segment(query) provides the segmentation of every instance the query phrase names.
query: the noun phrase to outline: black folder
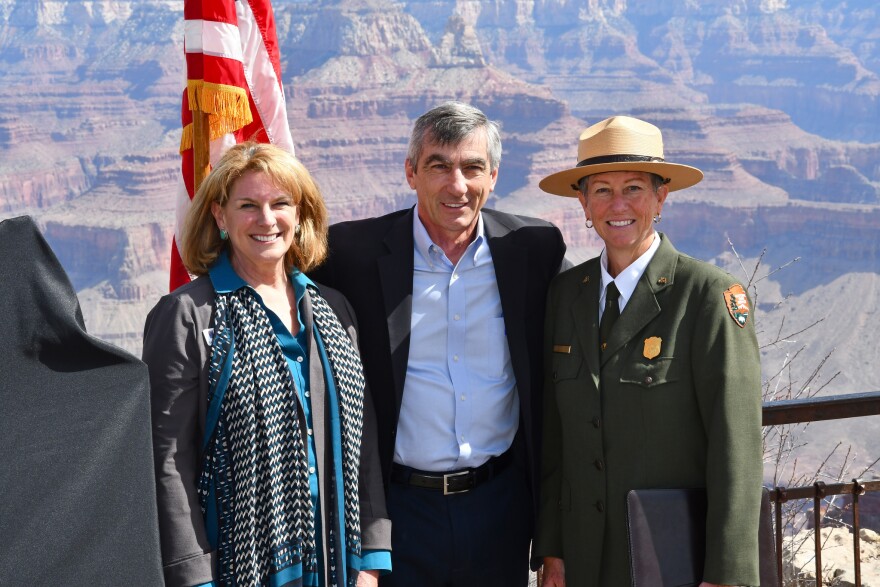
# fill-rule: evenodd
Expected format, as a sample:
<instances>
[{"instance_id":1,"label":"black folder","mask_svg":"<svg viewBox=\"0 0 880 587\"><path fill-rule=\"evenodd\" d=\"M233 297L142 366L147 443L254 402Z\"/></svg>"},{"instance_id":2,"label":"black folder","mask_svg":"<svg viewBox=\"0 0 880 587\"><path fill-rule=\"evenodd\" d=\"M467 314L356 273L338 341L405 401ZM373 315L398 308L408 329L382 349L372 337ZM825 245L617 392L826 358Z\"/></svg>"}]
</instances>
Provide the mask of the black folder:
<instances>
[{"instance_id":1,"label":"black folder","mask_svg":"<svg viewBox=\"0 0 880 587\"><path fill-rule=\"evenodd\" d=\"M632 587L697 587L702 580L705 548L706 493L704 489L645 489L629 491L627 495L627 519L631 566ZM772 526L769 493L765 487L762 497L759 531L760 569L761 586L775 587L779 584L775 556L775 542Z\"/></svg>"}]
</instances>

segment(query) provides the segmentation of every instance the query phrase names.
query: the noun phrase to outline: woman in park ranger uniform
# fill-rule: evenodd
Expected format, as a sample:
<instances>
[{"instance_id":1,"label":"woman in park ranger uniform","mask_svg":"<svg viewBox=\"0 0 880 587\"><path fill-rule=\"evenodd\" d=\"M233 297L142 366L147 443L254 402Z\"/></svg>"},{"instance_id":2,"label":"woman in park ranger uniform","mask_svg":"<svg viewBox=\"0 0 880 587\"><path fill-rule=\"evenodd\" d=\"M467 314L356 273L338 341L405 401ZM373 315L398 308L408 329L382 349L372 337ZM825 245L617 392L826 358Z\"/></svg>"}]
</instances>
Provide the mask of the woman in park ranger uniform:
<instances>
[{"instance_id":1,"label":"woman in park ranger uniform","mask_svg":"<svg viewBox=\"0 0 880 587\"><path fill-rule=\"evenodd\" d=\"M542 493L535 554L544 557L544 587L630 586L630 564L626 520L626 493L636 488L705 488L708 500L703 585L758 585L758 529L762 474L760 360L748 298L742 285L721 269L678 252L667 236L654 230L668 193L700 182L703 173L693 167L665 162L661 133L653 124L619 115L593 125L580 135L577 167L547 176L539 186L551 194L579 198L589 227L595 229L606 245L602 255L559 275L550 287L545 332L546 380Z\"/></svg>"}]
</instances>

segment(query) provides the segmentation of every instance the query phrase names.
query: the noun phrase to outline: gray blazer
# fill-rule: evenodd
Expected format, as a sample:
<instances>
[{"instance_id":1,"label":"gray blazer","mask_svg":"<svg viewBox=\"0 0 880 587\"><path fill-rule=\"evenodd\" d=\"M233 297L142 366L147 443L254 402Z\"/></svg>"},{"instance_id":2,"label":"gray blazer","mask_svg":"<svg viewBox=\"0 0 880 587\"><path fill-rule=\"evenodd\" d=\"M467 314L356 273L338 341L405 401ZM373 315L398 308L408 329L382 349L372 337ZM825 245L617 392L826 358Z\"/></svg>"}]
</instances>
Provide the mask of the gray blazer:
<instances>
[{"instance_id":1,"label":"gray blazer","mask_svg":"<svg viewBox=\"0 0 880 587\"><path fill-rule=\"evenodd\" d=\"M211 352L206 331L212 327L215 291L209 277L203 276L161 298L149 314L145 325L143 357L149 368L151 387L151 406L161 549L166 586L195 585L213 580L215 576L215 555L208 542L196 489L201 460L200 448L205 426L208 386L208 364ZM363 550L390 550L391 524L386 511L376 438L376 419L368 390L365 394L359 492ZM325 380L316 343L312 335L312 315L309 293L304 298L302 319L308 334L313 425L319 480L329 479L328 431L325 427ZM357 348L357 333L353 310L341 293L328 287L319 286L322 295L333 309ZM344 556L345 549L337 544L336 556ZM326 543L324 561L330 561Z\"/></svg>"}]
</instances>

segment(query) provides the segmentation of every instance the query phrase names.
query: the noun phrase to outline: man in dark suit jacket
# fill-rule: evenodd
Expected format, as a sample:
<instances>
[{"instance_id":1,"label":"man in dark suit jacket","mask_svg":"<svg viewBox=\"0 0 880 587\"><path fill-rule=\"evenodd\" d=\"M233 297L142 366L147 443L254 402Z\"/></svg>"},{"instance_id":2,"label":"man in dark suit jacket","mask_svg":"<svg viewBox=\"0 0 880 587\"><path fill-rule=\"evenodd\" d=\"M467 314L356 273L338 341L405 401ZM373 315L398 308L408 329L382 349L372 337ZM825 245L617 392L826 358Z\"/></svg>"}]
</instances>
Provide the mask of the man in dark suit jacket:
<instances>
[{"instance_id":1,"label":"man in dark suit jacket","mask_svg":"<svg viewBox=\"0 0 880 587\"><path fill-rule=\"evenodd\" d=\"M501 149L498 126L474 107L451 101L428 112L416 121L405 166L407 181L417 194L418 206L377 218L338 224L330 228L330 253L327 263L314 274L315 278L344 292L353 305L361 326L363 363L376 405L380 453L392 526L392 574L382 579L382 586L508 587L527 584L529 547L536 509L541 412L543 311L548 284L563 263L565 246L558 228L544 221L482 209L496 182Z\"/></svg>"}]
</instances>

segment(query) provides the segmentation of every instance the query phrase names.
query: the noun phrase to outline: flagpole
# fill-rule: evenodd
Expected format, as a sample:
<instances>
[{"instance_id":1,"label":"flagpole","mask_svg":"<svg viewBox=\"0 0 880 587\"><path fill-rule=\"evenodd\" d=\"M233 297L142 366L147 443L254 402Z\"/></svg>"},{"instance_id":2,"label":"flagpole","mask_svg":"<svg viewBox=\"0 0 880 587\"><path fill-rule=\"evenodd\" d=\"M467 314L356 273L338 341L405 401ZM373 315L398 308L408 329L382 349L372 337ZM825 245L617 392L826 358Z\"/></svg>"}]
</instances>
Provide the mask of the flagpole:
<instances>
[{"instance_id":1,"label":"flagpole","mask_svg":"<svg viewBox=\"0 0 880 587\"><path fill-rule=\"evenodd\" d=\"M208 118L208 114L200 110L195 110L192 112L193 118L193 158L194 166L193 170L194 180L194 192L197 192L200 186L210 170L210 127Z\"/></svg>"}]
</instances>

